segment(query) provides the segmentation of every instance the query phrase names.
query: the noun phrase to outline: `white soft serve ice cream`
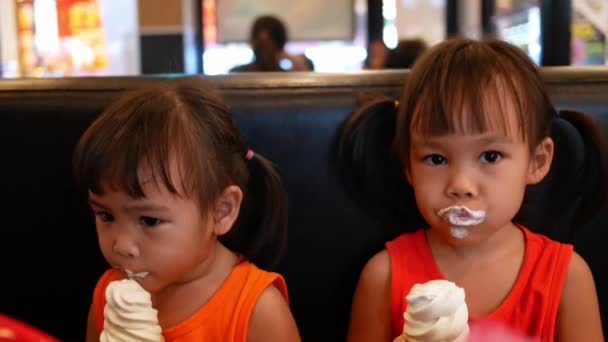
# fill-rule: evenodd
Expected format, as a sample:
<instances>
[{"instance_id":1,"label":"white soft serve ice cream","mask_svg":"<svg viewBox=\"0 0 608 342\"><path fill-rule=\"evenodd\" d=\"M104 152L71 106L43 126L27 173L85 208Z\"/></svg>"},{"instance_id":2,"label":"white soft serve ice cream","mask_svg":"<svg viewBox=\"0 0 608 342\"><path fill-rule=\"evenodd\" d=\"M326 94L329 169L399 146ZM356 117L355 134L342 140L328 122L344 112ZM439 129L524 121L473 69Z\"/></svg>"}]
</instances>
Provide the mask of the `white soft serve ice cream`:
<instances>
[{"instance_id":1,"label":"white soft serve ice cream","mask_svg":"<svg viewBox=\"0 0 608 342\"><path fill-rule=\"evenodd\" d=\"M404 315L405 320L403 337L406 342L457 342L466 341L469 332L468 321L468 310L465 301L465 291L452 282L445 280L433 280L426 283L414 285L406 297L407 303L407 309Z\"/></svg>"},{"instance_id":2,"label":"white soft serve ice cream","mask_svg":"<svg viewBox=\"0 0 608 342\"><path fill-rule=\"evenodd\" d=\"M162 330L158 322L157 310L152 307L151 296L137 281L128 279L118 281L114 281L109 284L106 289L106 304L104 310L104 328L100 337L100 342L132 342L138 341L156 342L163 341Z\"/></svg>"}]
</instances>

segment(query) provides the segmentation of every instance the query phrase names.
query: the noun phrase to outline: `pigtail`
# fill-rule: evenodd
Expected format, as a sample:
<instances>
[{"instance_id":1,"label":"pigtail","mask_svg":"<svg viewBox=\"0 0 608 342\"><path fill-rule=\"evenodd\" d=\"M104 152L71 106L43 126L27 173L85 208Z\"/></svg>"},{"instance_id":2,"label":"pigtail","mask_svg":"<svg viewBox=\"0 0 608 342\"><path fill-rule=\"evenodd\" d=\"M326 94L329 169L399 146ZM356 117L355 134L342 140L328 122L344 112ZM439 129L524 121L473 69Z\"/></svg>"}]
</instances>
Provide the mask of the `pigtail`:
<instances>
[{"instance_id":1,"label":"pigtail","mask_svg":"<svg viewBox=\"0 0 608 342\"><path fill-rule=\"evenodd\" d=\"M555 145L555 152L550 171L542 182L527 189L525 201L526 205L522 207L515 220L528 226L542 228L538 231L556 240L564 242L572 242L578 227L590 221L605 204L608 196L608 156L605 143L596 125L588 115L575 111L567 110L559 113L553 121L550 133Z\"/></svg>"},{"instance_id":2,"label":"pigtail","mask_svg":"<svg viewBox=\"0 0 608 342\"><path fill-rule=\"evenodd\" d=\"M336 157L337 171L346 191L356 204L390 227L403 228L407 220L416 217L417 211L407 212L415 208L412 189L408 185L399 158L392 152L392 146L395 134L397 106L395 100L385 97L380 97L366 102L348 116L339 129L334 146L334 153Z\"/></svg>"},{"instance_id":3,"label":"pigtail","mask_svg":"<svg viewBox=\"0 0 608 342\"><path fill-rule=\"evenodd\" d=\"M596 213L605 206L608 195L608 150L602 134L596 124L590 116L584 113L571 110L564 110L559 112L559 117L565 120L575 127L583 141L583 155L582 165L578 175L572 175L563 181L578 179L578 189L580 201L574 213L572 222L574 226L586 223L593 218Z\"/></svg>"},{"instance_id":4,"label":"pigtail","mask_svg":"<svg viewBox=\"0 0 608 342\"><path fill-rule=\"evenodd\" d=\"M280 178L270 161L258 154L250 151L246 161L250 176L248 184L244 192L244 199L241 207L241 211L233 229L221 239L230 248L244 254L247 259L261 268L271 271L277 270L285 250L287 237L287 222L288 218L287 197Z\"/></svg>"}]
</instances>

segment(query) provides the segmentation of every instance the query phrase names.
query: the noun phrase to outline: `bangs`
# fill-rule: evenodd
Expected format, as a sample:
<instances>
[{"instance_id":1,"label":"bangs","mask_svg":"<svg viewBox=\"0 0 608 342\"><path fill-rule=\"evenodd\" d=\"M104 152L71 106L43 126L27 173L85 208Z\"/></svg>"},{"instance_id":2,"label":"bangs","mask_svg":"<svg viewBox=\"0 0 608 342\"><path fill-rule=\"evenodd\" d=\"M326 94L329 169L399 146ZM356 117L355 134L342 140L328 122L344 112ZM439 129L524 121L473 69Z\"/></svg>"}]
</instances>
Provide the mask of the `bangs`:
<instances>
[{"instance_id":1,"label":"bangs","mask_svg":"<svg viewBox=\"0 0 608 342\"><path fill-rule=\"evenodd\" d=\"M144 184L152 183L158 188L164 187L171 193L181 196L192 198L199 186L199 177L195 177L196 168L187 166L200 165L200 157L192 141L195 134L183 115L178 115L179 102L166 92L160 96L158 92L141 91L140 96L133 96L127 101L120 101L106 110L90 127L84 134L76 149L74 159L74 171L76 180L81 191L90 191L96 194L103 194L106 190L123 191L133 198L147 197L143 189Z\"/></svg>"},{"instance_id":2,"label":"bangs","mask_svg":"<svg viewBox=\"0 0 608 342\"><path fill-rule=\"evenodd\" d=\"M410 116L409 129L425 136L439 136L453 134L481 134L489 132L499 132L506 136L518 136L525 141L528 133L523 123L527 122L528 104L524 102L526 97L522 93L521 81L514 77L513 65L504 62L502 56L489 49L464 49L448 56L437 56L437 61L427 64L435 70L422 70L424 79L416 89L410 93L411 98ZM513 119L515 119L518 132L511 132Z\"/></svg>"}]
</instances>

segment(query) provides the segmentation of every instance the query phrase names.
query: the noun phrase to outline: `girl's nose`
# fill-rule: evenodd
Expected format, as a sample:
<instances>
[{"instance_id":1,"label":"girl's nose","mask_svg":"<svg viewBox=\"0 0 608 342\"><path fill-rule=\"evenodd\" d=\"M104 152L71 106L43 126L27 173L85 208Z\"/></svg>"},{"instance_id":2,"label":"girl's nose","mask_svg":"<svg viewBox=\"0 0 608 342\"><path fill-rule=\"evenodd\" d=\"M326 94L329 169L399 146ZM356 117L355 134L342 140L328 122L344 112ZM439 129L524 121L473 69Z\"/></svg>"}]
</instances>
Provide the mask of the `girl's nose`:
<instances>
[{"instance_id":1,"label":"girl's nose","mask_svg":"<svg viewBox=\"0 0 608 342\"><path fill-rule=\"evenodd\" d=\"M113 252L122 257L129 258L135 258L139 256L139 250L135 242L131 239L126 236L122 235L115 238L114 243L112 248Z\"/></svg>"},{"instance_id":2,"label":"girl's nose","mask_svg":"<svg viewBox=\"0 0 608 342\"><path fill-rule=\"evenodd\" d=\"M469 175L464 172L457 172L452 176L447 185L445 191L446 194L449 198L457 200L458 199L471 199L477 196L478 192L476 184Z\"/></svg>"}]
</instances>

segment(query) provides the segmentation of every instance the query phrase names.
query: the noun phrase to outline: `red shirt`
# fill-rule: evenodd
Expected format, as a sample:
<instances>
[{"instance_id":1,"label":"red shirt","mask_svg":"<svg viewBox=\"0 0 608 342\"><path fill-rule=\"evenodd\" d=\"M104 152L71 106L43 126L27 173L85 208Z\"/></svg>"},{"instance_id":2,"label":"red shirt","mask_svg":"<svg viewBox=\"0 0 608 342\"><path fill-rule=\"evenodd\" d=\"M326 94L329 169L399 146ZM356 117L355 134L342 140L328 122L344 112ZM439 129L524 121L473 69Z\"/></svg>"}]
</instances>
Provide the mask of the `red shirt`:
<instances>
[{"instance_id":1,"label":"red shirt","mask_svg":"<svg viewBox=\"0 0 608 342\"><path fill-rule=\"evenodd\" d=\"M553 341L557 313L559 305L561 292L574 246L556 242L542 235L536 234L520 226L524 234L525 240L524 258L517 278L507 297L487 318L501 322L512 329L542 341ZM406 296L414 284L423 283L435 279L444 279L431 253L424 230L419 230L413 233L404 234L385 244L390 257L391 277L391 315L394 337L402 335L404 322L403 314L407 307Z\"/></svg>"},{"instance_id":2,"label":"red shirt","mask_svg":"<svg viewBox=\"0 0 608 342\"><path fill-rule=\"evenodd\" d=\"M233 269L225 281L207 303L202 306L198 311L178 325L164 329L162 333L166 342L223 341L246 341L249 321L251 314L259 296L267 287L272 285L276 286L287 300L287 289L284 279L278 274L262 270L246 260L242 260ZM105 290L109 282L125 278L123 274L114 269L107 270L99 281L95 289L92 308L98 332L100 335L104 324Z\"/></svg>"}]
</instances>

